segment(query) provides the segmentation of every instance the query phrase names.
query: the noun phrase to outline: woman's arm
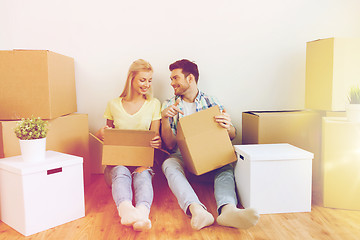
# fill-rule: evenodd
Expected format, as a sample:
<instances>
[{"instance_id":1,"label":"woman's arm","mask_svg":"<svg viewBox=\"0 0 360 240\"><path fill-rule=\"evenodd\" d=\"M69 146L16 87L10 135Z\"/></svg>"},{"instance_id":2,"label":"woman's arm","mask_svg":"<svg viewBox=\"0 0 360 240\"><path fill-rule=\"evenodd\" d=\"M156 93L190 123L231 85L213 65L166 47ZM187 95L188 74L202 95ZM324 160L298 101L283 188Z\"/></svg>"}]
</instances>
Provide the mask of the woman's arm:
<instances>
[{"instance_id":1,"label":"woman's arm","mask_svg":"<svg viewBox=\"0 0 360 240\"><path fill-rule=\"evenodd\" d=\"M154 148L161 148L161 138L159 133L160 127L160 120L155 120L151 122L150 130L155 131L155 137L151 140L150 145Z\"/></svg>"}]
</instances>

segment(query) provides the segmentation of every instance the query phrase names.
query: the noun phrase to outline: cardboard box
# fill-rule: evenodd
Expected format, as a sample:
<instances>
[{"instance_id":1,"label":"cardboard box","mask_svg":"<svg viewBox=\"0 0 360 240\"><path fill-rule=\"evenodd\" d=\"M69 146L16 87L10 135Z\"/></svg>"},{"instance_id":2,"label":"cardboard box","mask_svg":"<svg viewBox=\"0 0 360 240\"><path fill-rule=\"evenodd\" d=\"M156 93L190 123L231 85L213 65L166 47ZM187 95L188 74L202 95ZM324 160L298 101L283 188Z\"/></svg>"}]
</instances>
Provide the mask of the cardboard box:
<instances>
[{"instance_id":1,"label":"cardboard box","mask_svg":"<svg viewBox=\"0 0 360 240\"><path fill-rule=\"evenodd\" d=\"M89 133L89 145L90 161L90 165L91 173L94 174L103 174L106 166L102 164L102 163L103 141L102 141L94 135L91 133Z\"/></svg>"},{"instance_id":2,"label":"cardboard box","mask_svg":"<svg viewBox=\"0 0 360 240\"><path fill-rule=\"evenodd\" d=\"M311 212L311 187L312 163L313 154L289 144L256 144L254 145L236 145L235 149L238 155L238 160L234 170L236 185L241 203L244 208L256 208L260 214L277 213L304 212Z\"/></svg>"},{"instance_id":3,"label":"cardboard box","mask_svg":"<svg viewBox=\"0 0 360 240\"><path fill-rule=\"evenodd\" d=\"M297 111L258 111L242 112L242 144L260 144L283 143L288 143L295 146L310 152L314 153L314 157L312 169L313 182L312 186L313 192L313 203L321 205L322 203L322 176L321 153L321 127L322 117L325 113L325 112L306 110Z\"/></svg>"},{"instance_id":4,"label":"cardboard box","mask_svg":"<svg viewBox=\"0 0 360 240\"><path fill-rule=\"evenodd\" d=\"M102 141L90 132L89 137L90 158L91 166L91 173L94 174L103 174L105 169L106 165L103 165L102 161L103 151L103 141ZM159 167L160 166L161 166L164 160L169 156L168 152L162 149L154 149L154 163L157 163Z\"/></svg>"},{"instance_id":5,"label":"cardboard box","mask_svg":"<svg viewBox=\"0 0 360 240\"><path fill-rule=\"evenodd\" d=\"M179 120L176 139L185 164L189 171L196 175L200 175L208 172L233 162L236 161L236 157L235 152L227 131L214 121L215 116L220 115L220 111L218 106L215 106L184 117Z\"/></svg>"},{"instance_id":6,"label":"cardboard box","mask_svg":"<svg viewBox=\"0 0 360 240\"><path fill-rule=\"evenodd\" d=\"M155 137L155 132L146 130L132 130L110 129L105 129L104 133L104 139L102 153L102 165L113 165L136 166L153 166L154 156L154 149L150 145L150 141Z\"/></svg>"},{"instance_id":7,"label":"cardboard box","mask_svg":"<svg viewBox=\"0 0 360 240\"><path fill-rule=\"evenodd\" d=\"M84 172L85 184L90 183L90 170L89 147L89 139L88 114L78 114L74 113L68 115L49 120L49 129L46 141L46 149L78 156L83 157L84 161ZM21 154L19 141L15 134L13 129L14 129L18 121L0 121L0 158L16 156Z\"/></svg>"},{"instance_id":8,"label":"cardboard box","mask_svg":"<svg viewBox=\"0 0 360 240\"><path fill-rule=\"evenodd\" d=\"M348 102L347 97L351 86L360 84L359 75L360 77L360 38L330 38L307 42L306 57L305 108L317 110L334 111L344 111Z\"/></svg>"},{"instance_id":9,"label":"cardboard box","mask_svg":"<svg viewBox=\"0 0 360 240\"><path fill-rule=\"evenodd\" d=\"M77 112L75 83L74 62L73 58L61 55L50 51L42 50L15 50L11 51L0 51L0 77L1 81L0 96L0 120L13 120L35 116L44 119L53 119L60 116Z\"/></svg>"},{"instance_id":10,"label":"cardboard box","mask_svg":"<svg viewBox=\"0 0 360 240\"><path fill-rule=\"evenodd\" d=\"M324 117L323 120L322 157L324 168L324 206L326 207L355 210L360 210L360 183L359 179L360 167L360 123L349 122L346 118L332 117Z\"/></svg>"},{"instance_id":11,"label":"cardboard box","mask_svg":"<svg viewBox=\"0 0 360 240\"><path fill-rule=\"evenodd\" d=\"M2 221L22 234L28 236L71 221L85 216L84 191L82 163L83 158L51 151L46 151L46 161L34 163L23 162L21 156L0 159L0 195L1 221Z\"/></svg>"}]
</instances>

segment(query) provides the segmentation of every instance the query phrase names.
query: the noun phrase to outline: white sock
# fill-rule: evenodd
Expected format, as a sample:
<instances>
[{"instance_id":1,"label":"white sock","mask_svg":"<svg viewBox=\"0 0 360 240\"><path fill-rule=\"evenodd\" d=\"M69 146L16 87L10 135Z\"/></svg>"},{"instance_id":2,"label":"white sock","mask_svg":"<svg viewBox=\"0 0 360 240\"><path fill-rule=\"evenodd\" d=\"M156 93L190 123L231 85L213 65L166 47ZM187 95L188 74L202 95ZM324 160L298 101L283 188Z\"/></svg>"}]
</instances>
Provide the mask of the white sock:
<instances>
[{"instance_id":1,"label":"white sock","mask_svg":"<svg viewBox=\"0 0 360 240\"><path fill-rule=\"evenodd\" d=\"M133 225L139 218L140 220L140 215L138 211L132 204L130 201L124 201L119 204L118 209L119 216L121 217L121 224L128 226Z\"/></svg>"},{"instance_id":2,"label":"white sock","mask_svg":"<svg viewBox=\"0 0 360 240\"><path fill-rule=\"evenodd\" d=\"M217 219L217 223L220 225L237 228L241 229L245 229L249 228L253 226L258 222L259 216L259 215L255 209L251 208L244 209L240 209L236 208L236 206L232 204L228 204L224 206L223 206L220 214Z\"/></svg>"},{"instance_id":3,"label":"white sock","mask_svg":"<svg viewBox=\"0 0 360 240\"><path fill-rule=\"evenodd\" d=\"M189 207L189 209L192 215L191 218L191 225L193 229L198 230L199 230L207 226L209 226L213 224L214 220L214 218L211 213L210 213L206 210L199 204L195 203L192 203Z\"/></svg>"},{"instance_id":4,"label":"white sock","mask_svg":"<svg viewBox=\"0 0 360 240\"><path fill-rule=\"evenodd\" d=\"M150 210L145 206L141 204L142 205L136 206L136 208L140 215L140 219L137 220L133 225L133 229L137 231L142 231L151 229L151 222L149 218L149 216Z\"/></svg>"}]
</instances>

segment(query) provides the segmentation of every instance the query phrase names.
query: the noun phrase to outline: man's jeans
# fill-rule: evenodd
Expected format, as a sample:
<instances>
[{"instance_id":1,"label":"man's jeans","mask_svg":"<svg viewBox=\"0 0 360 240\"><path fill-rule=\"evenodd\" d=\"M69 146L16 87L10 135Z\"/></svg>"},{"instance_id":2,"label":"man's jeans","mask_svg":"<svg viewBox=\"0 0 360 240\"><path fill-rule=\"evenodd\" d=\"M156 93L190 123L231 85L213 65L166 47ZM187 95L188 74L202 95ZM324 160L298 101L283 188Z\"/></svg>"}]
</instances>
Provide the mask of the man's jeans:
<instances>
[{"instance_id":1,"label":"man's jeans","mask_svg":"<svg viewBox=\"0 0 360 240\"><path fill-rule=\"evenodd\" d=\"M191 203L197 203L201 205L206 209L206 208L199 200L197 196L185 175L184 168L184 164L180 152L178 151L170 156L162 165L162 169L167 179L169 186L173 193L176 197L180 206L185 213L189 215L188 209ZM235 190L235 184L233 166L229 164L215 170L214 169L215 177L209 173L205 173L214 178L214 192L217 205L217 208L219 215L221 211L221 207L227 204L232 204L237 205L237 198Z\"/></svg>"}]
</instances>

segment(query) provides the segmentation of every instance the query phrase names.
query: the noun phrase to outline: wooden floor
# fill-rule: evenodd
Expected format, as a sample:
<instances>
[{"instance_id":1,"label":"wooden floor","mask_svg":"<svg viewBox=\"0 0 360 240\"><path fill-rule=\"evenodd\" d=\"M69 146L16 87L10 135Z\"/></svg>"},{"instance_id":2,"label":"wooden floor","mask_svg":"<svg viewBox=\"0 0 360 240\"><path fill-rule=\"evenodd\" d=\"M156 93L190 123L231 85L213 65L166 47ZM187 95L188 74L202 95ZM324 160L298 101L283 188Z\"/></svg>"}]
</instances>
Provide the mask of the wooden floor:
<instances>
[{"instance_id":1,"label":"wooden floor","mask_svg":"<svg viewBox=\"0 0 360 240\"><path fill-rule=\"evenodd\" d=\"M245 240L249 239L264 240L290 240L299 239L303 240L314 239L324 240L329 239L341 240L360 239L360 211L353 211L325 208L313 205L312 212L308 213L270 214L261 215L259 222L256 226L247 230L239 230L220 226L216 224L198 231L191 230L190 220L178 206L176 199L172 194L162 173L155 169L154 186L155 195L150 217L153 227L148 232L135 232L129 227L122 226L112 199L110 188L106 186L102 175L93 175L93 182L85 189L86 216L80 219L28 237L23 236L2 222L0 222L0 239L29 239L40 240L64 239L68 240L77 239L105 239L109 240L118 239L124 240L129 239L221 239L229 240L238 239ZM200 199L208 208L211 213L216 217L216 207L213 195L213 186L209 183L197 182L193 185Z\"/></svg>"}]
</instances>

